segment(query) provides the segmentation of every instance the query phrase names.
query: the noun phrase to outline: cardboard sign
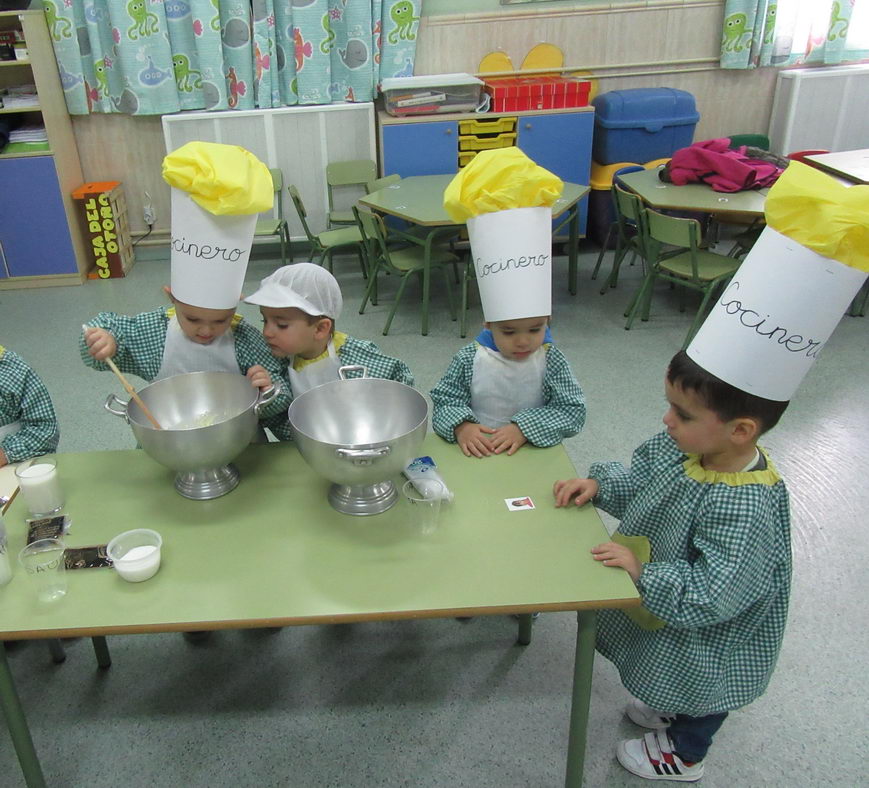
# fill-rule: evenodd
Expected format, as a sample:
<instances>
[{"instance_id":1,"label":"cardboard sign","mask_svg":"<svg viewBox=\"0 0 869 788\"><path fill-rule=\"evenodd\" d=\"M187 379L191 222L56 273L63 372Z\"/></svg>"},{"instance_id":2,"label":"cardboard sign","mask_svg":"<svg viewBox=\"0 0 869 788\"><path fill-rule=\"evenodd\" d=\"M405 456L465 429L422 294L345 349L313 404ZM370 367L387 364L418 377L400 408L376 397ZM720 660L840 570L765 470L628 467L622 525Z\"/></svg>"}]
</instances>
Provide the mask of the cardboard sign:
<instances>
[{"instance_id":1,"label":"cardboard sign","mask_svg":"<svg viewBox=\"0 0 869 788\"><path fill-rule=\"evenodd\" d=\"M551 315L551 277L552 265L551 226L552 216L550 207L535 207L514 209L484 214L467 220L467 225L476 274L485 320L489 322Z\"/></svg>"},{"instance_id":2,"label":"cardboard sign","mask_svg":"<svg viewBox=\"0 0 869 788\"><path fill-rule=\"evenodd\" d=\"M171 193L172 220L171 227L171 289L174 296L182 302L195 306L214 309L233 309L240 299L258 215L214 215L198 206L186 192L172 188Z\"/></svg>"},{"instance_id":3,"label":"cardboard sign","mask_svg":"<svg viewBox=\"0 0 869 788\"><path fill-rule=\"evenodd\" d=\"M687 350L688 355L707 371L742 391L775 401L789 401L868 275L864 272L817 254L767 226L716 303Z\"/></svg>"}]
</instances>

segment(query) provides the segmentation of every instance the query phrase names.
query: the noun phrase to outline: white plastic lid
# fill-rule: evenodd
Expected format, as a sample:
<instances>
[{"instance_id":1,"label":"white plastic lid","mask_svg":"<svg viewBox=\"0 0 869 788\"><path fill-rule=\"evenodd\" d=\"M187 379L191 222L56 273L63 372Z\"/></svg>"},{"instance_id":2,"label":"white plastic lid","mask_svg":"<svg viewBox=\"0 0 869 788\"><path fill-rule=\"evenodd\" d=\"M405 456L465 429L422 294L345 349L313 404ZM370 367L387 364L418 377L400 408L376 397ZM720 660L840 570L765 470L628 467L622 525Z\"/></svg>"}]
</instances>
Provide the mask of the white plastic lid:
<instances>
[{"instance_id":1,"label":"white plastic lid","mask_svg":"<svg viewBox=\"0 0 869 788\"><path fill-rule=\"evenodd\" d=\"M455 73L451 74L427 75L383 79L381 85L381 91L442 87L458 85L482 85L483 81L466 73Z\"/></svg>"}]
</instances>

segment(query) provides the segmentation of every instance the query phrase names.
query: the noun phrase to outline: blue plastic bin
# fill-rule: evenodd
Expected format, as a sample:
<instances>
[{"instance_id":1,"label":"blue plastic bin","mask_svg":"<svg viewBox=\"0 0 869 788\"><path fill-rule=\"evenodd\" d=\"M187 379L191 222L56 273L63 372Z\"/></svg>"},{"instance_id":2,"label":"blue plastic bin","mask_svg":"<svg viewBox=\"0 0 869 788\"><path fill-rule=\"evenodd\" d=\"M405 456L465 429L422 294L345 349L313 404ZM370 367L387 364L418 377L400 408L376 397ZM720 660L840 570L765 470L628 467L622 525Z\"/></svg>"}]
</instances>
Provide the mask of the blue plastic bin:
<instances>
[{"instance_id":1,"label":"blue plastic bin","mask_svg":"<svg viewBox=\"0 0 869 788\"><path fill-rule=\"evenodd\" d=\"M593 143L593 159L601 164L612 164L625 161L643 162L671 156L675 151L692 144L696 124L700 117L696 110L694 97L691 93L673 88L640 88L611 91L596 96L592 102L595 108L595 127Z\"/></svg>"}]
</instances>

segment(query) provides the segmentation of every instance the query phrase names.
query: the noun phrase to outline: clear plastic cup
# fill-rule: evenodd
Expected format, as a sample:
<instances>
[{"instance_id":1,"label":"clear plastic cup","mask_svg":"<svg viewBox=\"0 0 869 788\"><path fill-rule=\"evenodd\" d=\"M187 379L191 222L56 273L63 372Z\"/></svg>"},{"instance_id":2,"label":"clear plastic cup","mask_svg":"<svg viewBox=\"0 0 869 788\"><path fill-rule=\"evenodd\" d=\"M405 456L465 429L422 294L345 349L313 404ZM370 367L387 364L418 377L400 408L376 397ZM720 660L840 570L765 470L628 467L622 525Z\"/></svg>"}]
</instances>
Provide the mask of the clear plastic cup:
<instances>
[{"instance_id":1,"label":"clear plastic cup","mask_svg":"<svg viewBox=\"0 0 869 788\"><path fill-rule=\"evenodd\" d=\"M30 578L39 602L48 603L53 602L63 597L67 591L67 583L64 558L65 544L61 538L37 540L26 546L19 553L19 561Z\"/></svg>"},{"instance_id":2,"label":"clear plastic cup","mask_svg":"<svg viewBox=\"0 0 869 788\"><path fill-rule=\"evenodd\" d=\"M118 574L125 580L132 582L140 582L150 579L159 569L161 562L162 539L159 533L150 529L134 529L119 534L108 543L106 552Z\"/></svg>"},{"instance_id":3,"label":"clear plastic cup","mask_svg":"<svg viewBox=\"0 0 869 788\"><path fill-rule=\"evenodd\" d=\"M446 492L443 484L439 481L427 479L425 483L425 492L420 492L414 485L413 481L407 481L403 486L402 491L404 496L412 507L411 520L412 526L424 535L432 535L437 529L441 505Z\"/></svg>"}]
</instances>

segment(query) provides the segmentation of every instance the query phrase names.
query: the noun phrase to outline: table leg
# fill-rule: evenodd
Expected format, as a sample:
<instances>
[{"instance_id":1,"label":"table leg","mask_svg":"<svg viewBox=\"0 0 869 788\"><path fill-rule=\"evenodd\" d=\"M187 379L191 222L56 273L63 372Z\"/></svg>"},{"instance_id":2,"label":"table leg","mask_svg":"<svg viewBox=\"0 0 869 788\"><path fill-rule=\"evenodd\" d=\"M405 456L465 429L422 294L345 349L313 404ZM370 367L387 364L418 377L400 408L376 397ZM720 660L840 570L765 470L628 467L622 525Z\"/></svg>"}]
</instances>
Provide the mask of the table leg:
<instances>
[{"instance_id":1,"label":"table leg","mask_svg":"<svg viewBox=\"0 0 869 788\"><path fill-rule=\"evenodd\" d=\"M571 217L569 221L569 239L568 243L569 265L569 290L570 294L575 295L577 291L578 259L579 212L579 204L577 203L571 208Z\"/></svg>"},{"instance_id":2,"label":"table leg","mask_svg":"<svg viewBox=\"0 0 869 788\"><path fill-rule=\"evenodd\" d=\"M517 643L521 645L529 645L531 641L531 637L533 624L533 619L532 614L521 614L518 616L519 624Z\"/></svg>"},{"instance_id":3,"label":"table leg","mask_svg":"<svg viewBox=\"0 0 869 788\"><path fill-rule=\"evenodd\" d=\"M44 788L45 782L22 707L15 688L7 660L5 646L0 642L0 701L6 721L19 761L28 788Z\"/></svg>"},{"instance_id":4,"label":"table leg","mask_svg":"<svg viewBox=\"0 0 869 788\"><path fill-rule=\"evenodd\" d=\"M92 643L98 665L101 669L107 669L112 665L111 658L105 636L94 636L92 639Z\"/></svg>"},{"instance_id":5,"label":"table leg","mask_svg":"<svg viewBox=\"0 0 869 788\"><path fill-rule=\"evenodd\" d=\"M581 788L583 775L594 653L596 615L594 611L578 611L574 670L571 705L567 762L565 784L566 788Z\"/></svg>"},{"instance_id":6,"label":"table leg","mask_svg":"<svg viewBox=\"0 0 869 788\"><path fill-rule=\"evenodd\" d=\"M437 228L429 232L426 238L424 249L423 283L421 327L421 335L428 335L429 302L430 296L431 265L432 251L433 244L438 232Z\"/></svg>"}]
</instances>

